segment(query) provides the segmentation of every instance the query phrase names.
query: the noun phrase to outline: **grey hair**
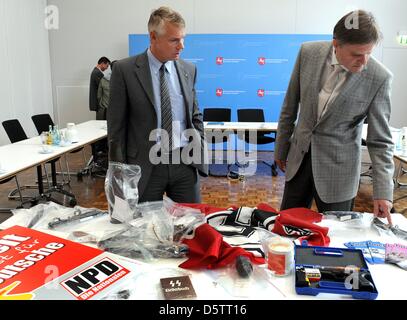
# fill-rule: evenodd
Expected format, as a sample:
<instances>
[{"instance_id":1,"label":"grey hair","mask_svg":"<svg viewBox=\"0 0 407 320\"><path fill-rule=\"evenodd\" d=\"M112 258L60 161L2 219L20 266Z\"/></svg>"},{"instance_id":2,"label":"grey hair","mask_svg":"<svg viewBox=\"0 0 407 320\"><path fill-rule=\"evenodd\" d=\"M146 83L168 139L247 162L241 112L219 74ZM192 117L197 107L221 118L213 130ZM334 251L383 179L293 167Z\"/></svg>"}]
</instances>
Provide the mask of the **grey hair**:
<instances>
[{"instance_id":1,"label":"grey hair","mask_svg":"<svg viewBox=\"0 0 407 320\"><path fill-rule=\"evenodd\" d=\"M149 33L154 31L159 34L163 34L163 28L165 21L170 23L175 24L185 29L185 22L182 16L177 12L168 7L163 6L159 8L154 10L153 10L150 16L148 23L148 29Z\"/></svg>"}]
</instances>

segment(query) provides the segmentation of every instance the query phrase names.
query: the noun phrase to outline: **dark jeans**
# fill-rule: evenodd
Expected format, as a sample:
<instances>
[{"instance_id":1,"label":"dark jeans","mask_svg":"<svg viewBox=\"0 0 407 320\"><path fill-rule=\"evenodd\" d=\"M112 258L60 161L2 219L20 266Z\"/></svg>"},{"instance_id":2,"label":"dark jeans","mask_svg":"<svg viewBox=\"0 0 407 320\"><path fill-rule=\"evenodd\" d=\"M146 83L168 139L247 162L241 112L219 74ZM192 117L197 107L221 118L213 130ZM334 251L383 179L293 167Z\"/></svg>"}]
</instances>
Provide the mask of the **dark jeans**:
<instances>
[{"instance_id":1,"label":"dark jeans","mask_svg":"<svg viewBox=\"0 0 407 320\"><path fill-rule=\"evenodd\" d=\"M332 211L352 211L354 204L354 198L346 201L334 203L326 203L321 200L316 190L313 177L312 170L311 152L309 151L304 157L300 167L294 178L285 183L284 193L280 210L302 207L311 208L312 202L314 198L319 212Z\"/></svg>"}]
</instances>

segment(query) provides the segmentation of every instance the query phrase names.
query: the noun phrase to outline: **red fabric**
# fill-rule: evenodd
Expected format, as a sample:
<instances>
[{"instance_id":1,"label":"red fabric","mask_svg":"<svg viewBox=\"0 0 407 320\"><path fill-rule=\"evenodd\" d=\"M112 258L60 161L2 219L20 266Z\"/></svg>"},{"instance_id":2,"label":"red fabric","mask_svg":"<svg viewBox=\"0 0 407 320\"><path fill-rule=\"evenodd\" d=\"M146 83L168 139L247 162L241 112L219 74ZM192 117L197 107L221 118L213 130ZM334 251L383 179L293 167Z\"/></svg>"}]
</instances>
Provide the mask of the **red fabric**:
<instances>
[{"instance_id":1,"label":"red fabric","mask_svg":"<svg viewBox=\"0 0 407 320\"><path fill-rule=\"evenodd\" d=\"M264 263L264 259L255 257L253 254L239 247L232 247L224 241L222 235L210 225L206 224L201 225L195 229L195 233L193 239L184 239L183 241L189 248L189 259L180 265L178 266L187 269L207 267L209 269L221 268L235 262L237 256L242 255L247 256L253 263L262 264Z\"/></svg>"},{"instance_id":2,"label":"red fabric","mask_svg":"<svg viewBox=\"0 0 407 320\"><path fill-rule=\"evenodd\" d=\"M198 268L205 267L209 269L213 269L223 267L234 262L237 256L242 255L249 257L253 263L261 264L265 262L263 258L256 257L251 253L239 247L233 247L224 241L222 235L209 224L203 224L196 228L192 239L183 239L184 243L189 246L189 259L179 266L183 268ZM313 233L309 236L300 237L298 240L307 240L310 245L328 246L330 241L328 235L328 228L320 227L314 223L321 221L322 215L316 212L306 208L296 208L285 210L279 212L267 204L261 203L256 207L261 210L270 211L279 214L275 221L273 232L282 236L293 235L286 232L288 226L308 230ZM227 208L219 208L204 204L181 204L186 206L198 209L205 215L216 212L231 209L238 209L234 206Z\"/></svg>"},{"instance_id":3,"label":"red fabric","mask_svg":"<svg viewBox=\"0 0 407 320\"><path fill-rule=\"evenodd\" d=\"M284 226L293 226L299 228L307 229L313 232L313 234L309 236L304 236L297 239L300 241L307 240L309 245L318 246L329 246L330 240L328 234L329 228L316 225L315 223L322 221L322 215L308 208L293 208L284 210L279 212L267 204L262 203L257 206L258 209L278 213L279 215L276 219L272 232L284 236L288 236L284 229Z\"/></svg>"},{"instance_id":4,"label":"red fabric","mask_svg":"<svg viewBox=\"0 0 407 320\"><path fill-rule=\"evenodd\" d=\"M309 236L304 236L297 239L301 242L303 240L307 240L309 245L318 246L329 246L330 240L328 234L329 228L316 225L315 223L322 221L322 215L316 212L306 208L292 208L280 212L278 217L277 217L273 231L274 232L281 235L286 235L283 226L288 226L288 225L307 229L312 231L313 234Z\"/></svg>"}]
</instances>

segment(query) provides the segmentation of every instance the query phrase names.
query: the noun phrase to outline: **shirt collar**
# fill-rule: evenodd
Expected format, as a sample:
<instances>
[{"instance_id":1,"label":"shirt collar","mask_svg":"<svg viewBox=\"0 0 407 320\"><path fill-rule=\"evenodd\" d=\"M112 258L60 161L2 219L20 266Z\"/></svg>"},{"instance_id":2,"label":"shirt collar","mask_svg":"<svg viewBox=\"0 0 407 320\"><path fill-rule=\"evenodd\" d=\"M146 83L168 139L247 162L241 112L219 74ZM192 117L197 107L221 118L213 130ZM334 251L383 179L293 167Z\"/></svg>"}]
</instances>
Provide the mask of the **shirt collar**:
<instances>
[{"instance_id":1,"label":"shirt collar","mask_svg":"<svg viewBox=\"0 0 407 320\"><path fill-rule=\"evenodd\" d=\"M147 51L148 59L149 59L149 63L151 67L154 74L158 74L159 71L162 65L162 62L161 62L154 56L149 48ZM165 67L169 74L171 75L174 69L173 67L174 65L173 61L168 61L165 63Z\"/></svg>"}]
</instances>

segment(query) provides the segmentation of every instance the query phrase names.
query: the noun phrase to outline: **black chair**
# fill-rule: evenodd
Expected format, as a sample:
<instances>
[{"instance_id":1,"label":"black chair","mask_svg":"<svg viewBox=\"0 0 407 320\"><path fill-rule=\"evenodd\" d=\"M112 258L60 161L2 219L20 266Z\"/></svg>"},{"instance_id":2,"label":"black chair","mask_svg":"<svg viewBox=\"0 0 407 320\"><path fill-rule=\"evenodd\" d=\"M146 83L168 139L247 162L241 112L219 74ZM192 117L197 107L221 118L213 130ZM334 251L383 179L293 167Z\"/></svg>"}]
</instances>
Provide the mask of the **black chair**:
<instances>
[{"instance_id":1,"label":"black chair","mask_svg":"<svg viewBox=\"0 0 407 320\"><path fill-rule=\"evenodd\" d=\"M16 175L9 177L1 181L0 180L0 184L3 184L8 182L14 179L16 183L17 186L18 187L11 192L16 191L17 191L19 195L20 205L16 207L18 208L23 208L24 202L24 198L22 194L22 187L20 187L17 175ZM11 212L12 208L0 208L0 212ZM9 196L10 198L10 193Z\"/></svg>"},{"instance_id":2,"label":"black chair","mask_svg":"<svg viewBox=\"0 0 407 320\"><path fill-rule=\"evenodd\" d=\"M212 121L217 122L230 122L231 120L231 109L229 108L205 108L203 111L203 121L210 122Z\"/></svg>"},{"instance_id":3,"label":"black chair","mask_svg":"<svg viewBox=\"0 0 407 320\"><path fill-rule=\"evenodd\" d=\"M37 130L38 134L40 134L43 132L48 132L50 127L54 127L54 123L50 115L48 114L38 114L31 117L31 118ZM82 174L78 173L70 173L68 161L67 160L65 156L65 161L67 168L67 172L60 172L63 176L65 173L68 177L68 181L71 174L76 175L80 178ZM76 153L82 151L83 159L84 159L84 163L86 163L86 159L84 153L84 149L83 147L76 150L69 152L72 153Z\"/></svg>"},{"instance_id":4,"label":"black chair","mask_svg":"<svg viewBox=\"0 0 407 320\"><path fill-rule=\"evenodd\" d=\"M64 204L52 197L52 192L56 192L62 194L66 196L71 197L69 204L73 206L76 205L76 201L75 196L71 193L63 189L57 185L55 163L60 159L59 157L46 162L51 165L52 177L52 185L45 192L44 190L42 176L42 166L38 164L37 169L38 189L39 195L35 197L30 197L28 201L22 202L22 207L24 203L31 202L32 205L37 204L40 200L53 201L60 204ZM13 143L24 140L28 138L25 132L20 123L17 119L11 119L3 122L3 126L11 142Z\"/></svg>"},{"instance_id":5,"label":"black chair","mask_svg":"<svg viewBox=\"0 0 407 320\"><path fill-rule=\"evenodd\" d=\"M23 129L20 123L17 119L7 120L2 122L3 127L11 143L15 143L24 140L28 138ZM13 179L15 179L17 187L11 191L10 191L8 195L8 199L13 200L19 199L21 203L19 204L21 208L23 204L23 200L31 197L23 196L22 194L22 190L27 189L35 189L39 188L35 185L30 185L20 186L18 181L17 174L0 182L0 184L6 183ZM18 196L15 194L18 193Z\"/></svg>"},{"instance_id":6,"label":"black chair","mask_svg":"<svg viewBox=\"0 0 407 320\"><path fill-rule=\"evenodd\" d=\"M265 122L264 113L262 109L237 109L238 122ZM256 144L262 145L276 142L275 141L275 136L273 137L268 134L274 133L276 132L268 131L257 131L257 140ZM263 160L259 160L263 163L270 167L272 172L272 176L277 176L277 168L274 162L271 164ZM252 143L249 138L250 137L249 132L246 131L244 134L244 137L237 137L239 138L243 138L246 143Z\"/></svg>"},{"instance_id":7,"label":"black chair","mask_svg":"<svg viewBox=\"0 0 407 320\"><path fill-rule=\"evenodd\" d=\"M205 108L203 111L203 122L231 122L231 108ZM220 142L216 140L216 138L213 134L208 141L211 145L212 157L213 163L215 159L215 144ZM209 167L209 176L219 176L226 177L228 174L221 175L223 174L213 174L211 171L212 163ZM223 136L221 143L224 143L228 141L229 136ZM230 164L229 163L227 168L229 173Z\"/></svg>"}]
</instances>

